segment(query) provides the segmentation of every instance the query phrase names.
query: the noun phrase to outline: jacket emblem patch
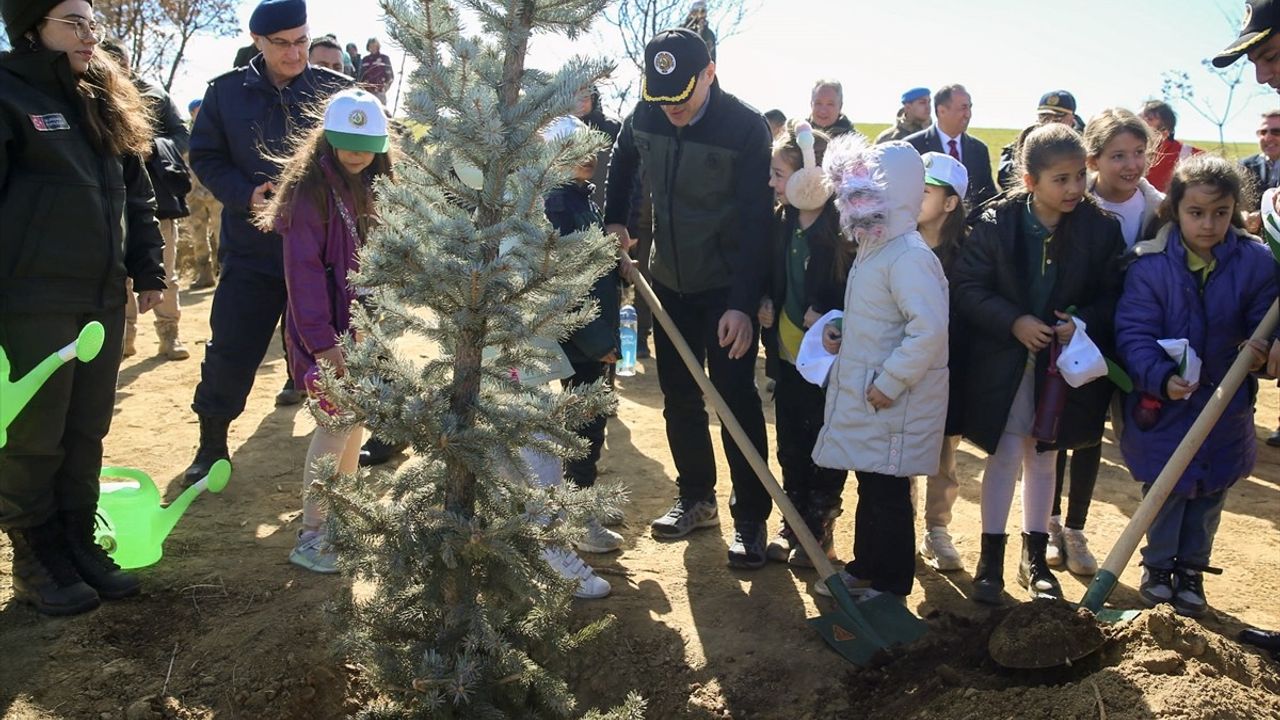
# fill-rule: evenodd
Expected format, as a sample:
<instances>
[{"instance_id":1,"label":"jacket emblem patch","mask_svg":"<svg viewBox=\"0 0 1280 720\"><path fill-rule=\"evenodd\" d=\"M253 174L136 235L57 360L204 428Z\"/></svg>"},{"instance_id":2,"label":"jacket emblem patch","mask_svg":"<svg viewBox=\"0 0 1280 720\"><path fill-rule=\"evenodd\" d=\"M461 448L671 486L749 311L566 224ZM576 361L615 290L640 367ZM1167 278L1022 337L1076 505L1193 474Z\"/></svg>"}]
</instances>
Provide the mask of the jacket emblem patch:
<instances>
[{"instance_id":1,"label":"jacket emblem patch","mask_svg":"<svg viewBox=\"0 0 1280 720\"><path fill-rule=\"evenodd\" d=\"M35 129L40 132L45 132L69 130L70 126L65 117L60 113L54 113L42 115L29 115Z\"/></svg>"},{"instance_id":2,"label":"jacket emblem patch","mask_svg":"<svg viewBox=\"0 0 1280 720\"><path fill-rule=\"evenodd\" d=\"M714 171L720 171L722 163L720 155L716 153L711 153L706 156L706 164L708 169Z\"/></svg>"}]
</instances>

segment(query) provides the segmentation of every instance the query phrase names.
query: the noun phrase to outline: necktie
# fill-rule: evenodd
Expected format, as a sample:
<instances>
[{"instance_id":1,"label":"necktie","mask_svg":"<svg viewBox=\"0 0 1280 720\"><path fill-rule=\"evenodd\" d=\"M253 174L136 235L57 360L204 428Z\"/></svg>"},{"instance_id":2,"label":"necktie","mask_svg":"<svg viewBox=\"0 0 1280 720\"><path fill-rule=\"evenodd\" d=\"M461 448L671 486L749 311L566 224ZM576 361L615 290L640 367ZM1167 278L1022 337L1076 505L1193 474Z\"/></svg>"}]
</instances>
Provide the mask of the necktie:
<instances>
[{"instance_id":1,"label":"necktie","mask_svg":"<svg viewBox=\"0 0 1280 720\"><path fill-rule=\"evenodd\" d=\"M961 160L959 152L957 146L957 142L954 138L948 141L949 151L949 155L958 161Z\"/></svg>"}]
</instances>

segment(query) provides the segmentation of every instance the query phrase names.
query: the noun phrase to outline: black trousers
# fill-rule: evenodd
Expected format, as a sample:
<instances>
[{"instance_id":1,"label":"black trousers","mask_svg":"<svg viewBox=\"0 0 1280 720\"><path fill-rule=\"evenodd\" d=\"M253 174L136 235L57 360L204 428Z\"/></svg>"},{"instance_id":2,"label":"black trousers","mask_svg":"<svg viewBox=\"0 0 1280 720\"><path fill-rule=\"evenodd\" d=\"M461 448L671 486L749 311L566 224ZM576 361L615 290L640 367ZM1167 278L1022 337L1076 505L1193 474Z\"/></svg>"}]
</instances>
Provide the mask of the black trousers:
<instances>
[{"instance_id":1,"label":"black trousers","mask_svg":"<svg viewBox=\"0 0 1280 720\"><path fill-rule=\"evenodd\" d=\"M195 391L192 408L200 416L233 420L243 412L247 397L253 386L257 371L266 354L286 304L287 296L284 278L241 267L233 254L226 254L221 275L214 295L210 318L211 336L201 368L201 379Z\"/></svg>"},{"instance_id":2,"label":"black trousers","mask_svg":"<svg viewBox=\"0 0 1280 720\"><path fill-rule=\"evenodd\" d=\"M600 415L587 424L577 429L576 434L587 442L589 447L587 455L579 459L568 461L565 466L565 476L579 488L593 487L598 476L597 466L605 440L607 421L607 415ZM606 376L611 364L596 362L572 363L575 374L561 381L562 387L568 388L592 384Z\"/></svg>"},{"instance_id":3,"label":"black trousers","mask_svg":"<svg viewBox=\"0 0 1280 720\"><path fill-rule=\"evenodd\" d=\"M855 516L853 559L846 566L847 571L858 578L869 581L875 590L904 596L910 594L913 585L915 564L914 529L913 509L910 497L910 483L908 478L858 471L856 475L858 483L858 501Z\"/></svg>"},{"instance_id":4,"label":"black trousers","mask_svg":"<svg viewBox=\"0 0 1280 720\"><path fill-rule=\"evenodd\" d=\"M1089 509L1099 473L1102 451L1101 443L1093 446L1070 451L1064 450L1059 452L1056 467L1056 484L1052 512L1053 516L1061 516L1061 497L1070 456L1070 487L1068 495L1068 509L1064 527L1083 531L1087 518Z\"/></svg>"},{"instance_id":5,"label":"black trousers","mask_svg":"<svg viewBox=\"0 0 1280 720\"><path fill-rule=\"evenodd\" d=\"M823 389L805 380L794 365L779 359L774 397L776 411L775 422L778 460L782 471L784 490L800 512L806 515L822 512L838 506L847 478L847 471L819 467L812 461L812 452L824 421L825 393Z\"/></svg>"},{"instance_id":6,"label":"black trousers","mask_svg":"<svg viewBox=\"0 0 1280 720\"><path fill-rule=\"evenodd\" d=\"M718 324L727 307L727 289L694 294L681 294L655 283L655 293L699 361L707 367L711 380L761 456L767 458L767 443L762 405L755 383L755 365L758 349L758 327L745 356L730 360L727 348L719 347ZM668 441L678 475L677 480L680 497L692 500L704 500L714 495L717 478L716 467L707 414L702 393L662 326L658 323L654 329L654 346L660 385L664 398L664 416ZM722 429L722 440L725 447L733 488L732 511L735 521L763 522L768 518L773 502L727 430Z\"/></svg>"},{"instance_id":7,"label":"black trousers","mask_svg":"<svg viewBox=\"0 0 1280 720\"><path fill-rule=\"evenodd\" d=\"M41 525L57 512L92 510L97 507L103 444L113 417L117 379L121 358L126 309L122 306L113 310L76 314L0 314L0 345L8 355L13 380L23 377L48 356L75 340L81 329L92 320L102 323L106 332L104 344L98 355L87 364L74 360L61 366L36 392L7 429L7 443L0 451L0 528L7 530Z\"/></svg>"}]
</instances>

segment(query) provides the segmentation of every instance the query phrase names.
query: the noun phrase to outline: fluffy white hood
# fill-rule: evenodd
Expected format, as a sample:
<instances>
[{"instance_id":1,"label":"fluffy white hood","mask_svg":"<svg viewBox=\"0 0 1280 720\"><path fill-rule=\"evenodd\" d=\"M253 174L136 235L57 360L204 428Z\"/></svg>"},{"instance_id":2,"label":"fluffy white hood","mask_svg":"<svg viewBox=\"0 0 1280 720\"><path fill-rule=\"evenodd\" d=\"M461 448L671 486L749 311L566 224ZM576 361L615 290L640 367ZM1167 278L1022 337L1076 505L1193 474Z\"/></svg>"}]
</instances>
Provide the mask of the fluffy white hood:
<instances>
[{"instance_id":1,"label":"fluffy white hood","mask_svg":"<svg viewBox=\"0 0 1280 720\"><path fill-rule=\"evenodd\" d=\"M868 145L866 138L859 135L844 135L833 140L825 153L823 167L831 182L846 239L865 247L874 247L896 237L915 231L924 193L924 168L922 159L916 150L906 142L896 141L878 145Z\"/></svg>"}]
</instances>

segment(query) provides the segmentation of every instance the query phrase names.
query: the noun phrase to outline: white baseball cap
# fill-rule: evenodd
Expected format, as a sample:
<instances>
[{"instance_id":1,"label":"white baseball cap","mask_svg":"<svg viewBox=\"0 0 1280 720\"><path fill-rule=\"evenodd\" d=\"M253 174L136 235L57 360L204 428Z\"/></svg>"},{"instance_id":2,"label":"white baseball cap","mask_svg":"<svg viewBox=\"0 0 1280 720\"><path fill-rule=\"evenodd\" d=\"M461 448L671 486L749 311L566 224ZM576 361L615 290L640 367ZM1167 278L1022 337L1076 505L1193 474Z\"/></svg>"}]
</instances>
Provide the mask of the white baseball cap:
<instances>
[{"instance_id":1,"label":"white baseball cap","mask_svg":"<svg viewBox=\"0 0 1280 720\"><path fill-rule=\"evenodd\" d=\"M966 195L969 181L967 169L960 162L950 155L936 152L926 152L922 157L925 169L925 184L952 188L963 199Z\"/></svg>"},{"instance_id":2,"label":"white baseball cap","mask_svg":"<svg viewBox=\"0 0 1280 720\"><path fill-rule=\"evenodd\" d=\"M389 149L388 122L381 102L372 94L360 89L348 89L337 93L331 98L325 112L324 125L325 136L331 146L337 149L359 152L386 153Z\"/></svg>"},{"instance_id":3,"label":"white baseball cap","mask_svg":"<svg viewBox=\"0 0 1280 720\"><path fill-rule=\"evenodd\" d=\"M568 115L555 118L540 132L544 142L550 143L562 140L580 131L586 131L590 128L581 120L575 116Z\"/></svg>"}]
</instances>

